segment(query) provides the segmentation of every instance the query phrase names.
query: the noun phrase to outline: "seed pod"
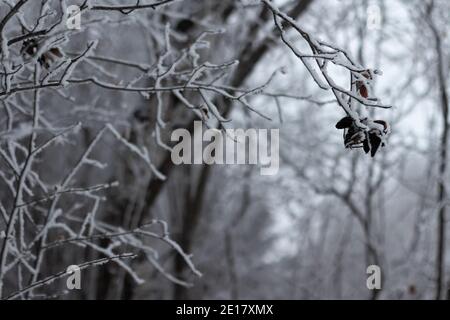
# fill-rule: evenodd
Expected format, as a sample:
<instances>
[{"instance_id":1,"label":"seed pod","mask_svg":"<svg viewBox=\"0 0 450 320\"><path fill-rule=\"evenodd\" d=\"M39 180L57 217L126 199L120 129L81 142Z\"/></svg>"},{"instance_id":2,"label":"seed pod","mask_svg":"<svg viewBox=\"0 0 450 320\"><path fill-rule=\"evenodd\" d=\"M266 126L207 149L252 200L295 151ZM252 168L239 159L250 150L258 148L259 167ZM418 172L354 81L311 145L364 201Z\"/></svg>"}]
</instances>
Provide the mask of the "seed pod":
<instances>
[{"instance_id":1,"label":"seed pod","mask_svg":"<svg viewBox=\"0 0 450 320\"><path fill-rule=\"evenodd\" d=\"M362 72L361 71L361 75L367 79L371 80L373 79L372 75L372 71L369 69L366 70Z\"/></svg>"},{"instance_id":2,"label":"seed pod","mask_svg":"<svg viewBox=\"0 0 450 320\"><path fill-rule=\"evenodd\" d=\"M366 154L370 151L369 139L368 141L367 137L366 136L366 138L363 142L363 149Z\"/></svg>"},{"instance_id":3,"label":"seed pod","mask_svg":"<svg viewBox=\"0 0 450 320\"><path fill-rule=\"evenodd\" d=\"M363 84L362 83L359 87L359 92L362 97L367 98L368 98L368 92L367 87Z\"/></svg>"},{"instance_id":4,"label":"seed pod","mask_svg":"<svg viewBox=\"0 0 450 320\"><path fill-rule=\"evenodd\" d=\"M38 63L44 68L49 69L52 64L59 59L63 57L62 51L57 47L53 47L39 56L37 59ZM29 58L35 56L39 49L39 42L35 39L24 40L21 50L21 53L24 57Z\"/></svg>"},{"instance_id":5,"label":"seed pod","mask_svg":"<svg viewBox=\"0 0 450 320\"><path fill-rule=\"evenodd\" d=\"M369 139L370 145L371 157L374 157L381 143L381 139L374 133L369 133Z\"/></svg>"},{"instance_id":6,"label":"seed pod","mask_svg":"<svg viewBox=\"0 0 450 320\"><path fill-rule=\"evenodd\" d=\"M351 117L347 116L337 122L335 126L338 129L342 129L349 128L352 124L353 123L353 119Z\"/></svg>"},{"instance_id":7,"label":"seed pod","mask_svg":"<svg viewBox=\"0 0 450 320\"><path fill-rule=\"evenodd\" d=\"M36 40L34 39L24 40L22 47L20 51L22 55L30 57L34 56L34 55L38 50L38 44Z\"/></svg>"},{"instance_id":8,"label":"seed pod","mask_svg":"<svg viewBox=\"0 0 450 320\"><path fill-rule=\"evenodd\" d=\"M384 133L387 133L389 130L389 125L386 121L382 120L374 120L373 122L377 123L382 125L384 129L383 130Z\"/></svg>"}]
</instances>

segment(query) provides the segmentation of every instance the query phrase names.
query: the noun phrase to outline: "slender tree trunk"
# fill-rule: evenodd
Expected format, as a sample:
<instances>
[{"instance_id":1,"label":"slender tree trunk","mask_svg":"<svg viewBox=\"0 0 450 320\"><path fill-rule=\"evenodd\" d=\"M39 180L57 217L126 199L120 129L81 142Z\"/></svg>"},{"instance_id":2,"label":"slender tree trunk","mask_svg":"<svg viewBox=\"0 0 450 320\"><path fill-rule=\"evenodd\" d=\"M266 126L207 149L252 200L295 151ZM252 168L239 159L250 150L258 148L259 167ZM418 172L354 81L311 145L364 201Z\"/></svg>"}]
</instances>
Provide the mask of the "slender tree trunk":
<instances>
[{"instance_id":1,"label":"slender tree trunk","mask_svg":"<svg viewBox=\"0 0 450 320\"><path fill-rule=\"evenodd\" d=\"M436 293L435 298L438 300L443 298L445 278L445 255L446 225L445 221L446 217L446 207L445 203L446 195L445 177L447 169L448 154L447 150L448 142L449 124L448 120L449 104L448 97L445 74L444 73L444 58L442 48L440 34L429 15L429 23L435 39L435 48L438 60L437 67L437 71L439 87L439 103L441 108L442 122L442 131L440 141L439 165L438 198L439 209L437 227L437 246L436 269Z\"/></svg>"},{"instance_id":2,"label":"slender tree trunk","mask_svg":"<svg viewBox=\"0 0 450 320\"><path fill-rule=\"evenodd\" d=\"M208 165L203 165L201 170L196 188L196 191L193 196L190 191L190 186L186 192L186 204L184 210L181 230L178 242L185 251L186 253L190 253L192 249L196 228L198 225L202 211L205 199L206 189L212 167ZM184 259L179 255L177 255L174 262L175 276L182 279L186 266ZM175 284L174 291L174 299L187 299L187 291L185 287Z\"/></svg>"},{"instance_id":3,"label":"slender tree trunk","mask_svg":"<svg viewBox=\"0 0 450 320\"><path fill-rule=\"evenodd\" d=\"M235 300L239 299L238 278L236 270L236 263L234 254L233 237L230 230L225 232L224 240L225 244L225 252L228 268L228 272L230 283L230 299Z\"/></svg>"}]
</instances>

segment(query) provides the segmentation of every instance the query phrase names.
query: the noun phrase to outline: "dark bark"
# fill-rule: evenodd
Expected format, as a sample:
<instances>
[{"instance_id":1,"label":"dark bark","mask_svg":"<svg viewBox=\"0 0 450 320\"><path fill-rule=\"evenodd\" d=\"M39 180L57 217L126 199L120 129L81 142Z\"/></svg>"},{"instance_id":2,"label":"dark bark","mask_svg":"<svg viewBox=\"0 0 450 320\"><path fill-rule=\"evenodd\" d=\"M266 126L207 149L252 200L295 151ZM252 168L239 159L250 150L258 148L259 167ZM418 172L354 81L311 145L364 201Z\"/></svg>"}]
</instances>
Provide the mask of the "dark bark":
<instances>
[{"instance_id":1,"label":"dark bark","mask_svg":"<svg viewBox=\"0 0 450 320\"><path fill-rule=\"evenodd\" d=\"M446 223L446 203L445 205L446 193L445 179L447 168L448 154L447 150L448 144L449 124L448 120L449 106L447 86L444 70L445 65L442 46L441 36L439 31L434 23L432 15L434 8L434 3L432 0L427 6L427 13L426 20L431 30L434 39L435 51L437 58L436 73L438 78L439 102L442 119L442 130L440 140L439 162L438 173L439 177L438 184L438 195L437 201L439 205L437 228L437 241L436 264L436 287L435 300L443 299L445 288L445 277Z\"/></svg>"},{"instance_id":2,"label":"dark bark","mask_svg":"<svg viewBox=\"0 0 450 320\"><path fill-rule=\"evenodd\" d=\"M182 221L182 225L180 235L178 242L184 250L185 252L190 253L191 251L196 228L198 225L202 211L206 192L206 188L212 167L207 165L203 165L199 176L195 193L192 195L190 188L187 188L185 195L185 204ZM175 255L174 268L176 277L181 278L183 277L186 266L184 259L179 255ZM174 299L187 299L187 292L185 287L177 285L174 286Z\"/></svg>"},{"instance_id":3,"label":"dark bark","mask_svg":"<svg viewBox=\"0 0 450 320\"><path fill-rule=\"evenodd\" d=\"M446 217L446 206L444 203L446 197L445 174L446 176L448 156L447 153L449 127L448 116L449 106L445 80L443 72L443 60L439 35L436 32L436 47L438 54L438 69L439 81L440 101L442 117L442 123L443 127L440 140L440 155L438 191L438 202L440 206L438 217L437 235L438 235L437 259L436 263L437 279L436 299L442 298L443 284L445 280L445 251L446 227L445 223Z\"/></svg>"}]
</instances>

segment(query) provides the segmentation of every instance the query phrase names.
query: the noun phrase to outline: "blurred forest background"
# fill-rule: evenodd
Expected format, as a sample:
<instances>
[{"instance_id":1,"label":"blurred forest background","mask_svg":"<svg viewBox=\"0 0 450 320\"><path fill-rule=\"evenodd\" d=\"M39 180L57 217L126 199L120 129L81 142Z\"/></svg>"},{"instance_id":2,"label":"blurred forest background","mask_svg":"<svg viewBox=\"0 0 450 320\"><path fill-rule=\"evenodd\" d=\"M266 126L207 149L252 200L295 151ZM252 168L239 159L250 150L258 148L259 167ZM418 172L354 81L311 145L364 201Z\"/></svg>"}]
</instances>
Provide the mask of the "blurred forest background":
<instances>
[{"instance_id":1,"label":"blurred forest background","mask_svg":"<svg viewBox=\"0 0 450 320\"><path fill-rule=\"evenodd\" d=\"M445 0L424 1L388 0L278 0L273 2L314 37L342 48L363 67L381 70L372 90L390 109L367 107L370 116L389 121L392 130L387 145L372 158L358 149L346 149L335 123L345 115L330 90L322 90L302 63L282 40L271 10L260 0L209 0L147 1L128 1L113 1L5 0L0 5L1 60L0 119L0 297L15 299L442 299L450 298L450 248L448 230L449 181L448 116L450 81L450 2ZM210 126L217 126L222 116L232 121L222 124L228 128L280 128L280 170L275 176L261 176L257 165L173 165L170 156L170 135L174 128L192 129L194 119L202 119ZM64 272L72 264L82 265L82 290L67 290ZM81 7L81 30L67 30L64 19L65 8L73 3ZM368 290L366 268L374 263L382 269L382 290ZM308 52L308 44L288 25L284 25L286 37L303 52ZM329 71L344 85L348 83L348 71Z\"/></svg>"}]
</instances>

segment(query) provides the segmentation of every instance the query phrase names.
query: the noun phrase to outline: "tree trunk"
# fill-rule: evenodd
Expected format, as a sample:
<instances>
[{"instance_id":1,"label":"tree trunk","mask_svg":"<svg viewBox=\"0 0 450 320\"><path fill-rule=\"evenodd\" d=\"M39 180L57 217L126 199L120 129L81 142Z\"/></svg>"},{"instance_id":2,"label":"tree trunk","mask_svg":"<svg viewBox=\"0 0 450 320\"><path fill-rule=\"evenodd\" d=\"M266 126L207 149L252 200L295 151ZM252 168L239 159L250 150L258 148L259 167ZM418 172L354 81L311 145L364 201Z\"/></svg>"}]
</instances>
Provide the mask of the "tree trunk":
<instances>
[{"instance_id":1,"label":"tree trunk","mask_svg":"<svg viewBox=\"0 0 450 320\"><path fill-rule=\"evenodd\" d=\"M439 89L439 102L441 110L442 120L442 131L440 141L439 168L438 169L439 178L438 185L438 199L439 209L437 227L437 246L436 269L436 293L435 298L438 300L443 298L445 278L445 256L446 226L445 222L446 216L446 203L445 205L446 193L445 178L447 167L448 156L447 151L449 126L448 119L449 105L446 81L444 73L444 59L442 50L441 37L436 27L433 23L431 15L429 15L429 24L435 39L435 48L438 61L437 66L437 70Z\"/></svg>"}]
</instances>

